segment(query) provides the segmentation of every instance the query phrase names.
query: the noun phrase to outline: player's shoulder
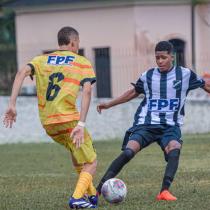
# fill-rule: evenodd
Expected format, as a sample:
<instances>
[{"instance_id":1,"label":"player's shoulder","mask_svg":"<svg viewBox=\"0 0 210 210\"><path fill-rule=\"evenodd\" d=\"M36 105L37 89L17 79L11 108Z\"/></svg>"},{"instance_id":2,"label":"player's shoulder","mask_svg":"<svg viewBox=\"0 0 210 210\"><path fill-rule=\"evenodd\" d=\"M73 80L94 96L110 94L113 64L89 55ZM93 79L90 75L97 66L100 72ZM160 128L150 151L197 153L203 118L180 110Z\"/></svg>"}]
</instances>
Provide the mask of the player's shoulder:
<instances>
[{"instance_id":1,"label":"player's shoulder","mask_svg":"<svg viewBox=\"0 0 210 210\"><path fill-rule=\"evenodd\" d=\"M187 72L192 71L190 68L181 66L176 66L176 68L180 68L182 71L186 71Z\"/></svg>"},{"instance_id":2,"label":"player's shoulder","mask_svg":"<svg viewBox=\"0 0 210 210\"><path fill-rule=\"evenodd\" d=\"M142 73L141 76L142 79L146 78L148 75L152 75L155 69L156 68L151 68L147 70Z\"/></svg>"},{"instance_id":3,"label":"player's shoulder","mask_svg":"<svg viewBox=\"0 0 210 210\"><path fill-rule=\"evenodd\" d=\"M46 55L44 53L43 55L41 54L39 55L37 55L32 58L29 62L29 64L36 65L34 64L38 65L42 63L45 59Z\"/></svg>"},{"instance_id":4,"label":"player's shoulder","mask_svg":"<svg viewBox=\"0 0 210 210\"><path fill-rule=\"evenodd\" d=\"M93 69L91 62L85 57L80 55L76 55L74 62L73 61L72 65L78 67L82 69Z\"/></svg>"},{"instance_id":5,"label":"player's shoulder","mask_svg":"<svg viewBox=\"0 0 210 210\"><path fill-rule=\"evenodd\" d=\"M152 67L154 68L150 68L143 72L142 75L146 75L144 76L148 75L152 75L153 73L158 71L158 68L156 67Z\"/></svg>"},{"instance_id":6,"label":"player's shoulder","mask_svg":"<svg viewBox=\"0 0 210 210\"><path fill-rule=\"evenodd\" d=\"M40 54L35 56L34 55L33 59L38 60L43 58L47 55L43 54L44 55Z\"/></svg>"},{"instance_id":7,"label":"player's shoulder","mask_svg":"<svg viewBox=\"0 0 210 210\"><path fill-rule=\"evenodd\" d=\"M76 60L80 63L86 65L90 65L91 67L91 63L86 57L79 55L77 55Z\"/></svg>"},{"instance_id":8,"label":"player's shoulder","mask_svg":"<svg viewBox=\"0 0 210 210\"><path fill-rule=\"evenodd\" d=\"M175 67L179 69L182 71L182 74L187 76L187 75L191 76L189 75L194 74L196 73L191 69L187 67L179 66Z\"/></svg>"}]
</instances>

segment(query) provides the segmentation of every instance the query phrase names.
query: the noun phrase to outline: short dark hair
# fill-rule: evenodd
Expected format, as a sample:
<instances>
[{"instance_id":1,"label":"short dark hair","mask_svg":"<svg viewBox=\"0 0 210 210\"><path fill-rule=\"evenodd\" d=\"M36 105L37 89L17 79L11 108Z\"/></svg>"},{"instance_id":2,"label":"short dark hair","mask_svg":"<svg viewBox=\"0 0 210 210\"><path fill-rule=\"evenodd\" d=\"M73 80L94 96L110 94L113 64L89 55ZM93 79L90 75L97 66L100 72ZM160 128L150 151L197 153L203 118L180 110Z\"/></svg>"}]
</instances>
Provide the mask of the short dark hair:
<instances>
[{"instance_id":1,"label":"short dark hair","mask_svg":"<svg viewBox=\"0 0 210 210\"><path fill-rule=\"evenodd\" d=\"M155 52L160 51L167 51L168 53L172 53L174 50L173 45L168 41L161 41L157 43L155 48Z\"/></svg>"},{"instance_id":2,"label":"short dark hair","mask_svg":"<svg viewBox=\"0 0 210 210\"><path fill-rule=\"evenodd\" d=\"M61 28L58 33L57 35L58 43L59 46L66 45L68 45L70 42L70 36L74 35L79 36L79 34L76 29L75 29L71 27L68 26Z\"/></svg>"}]
</instances>

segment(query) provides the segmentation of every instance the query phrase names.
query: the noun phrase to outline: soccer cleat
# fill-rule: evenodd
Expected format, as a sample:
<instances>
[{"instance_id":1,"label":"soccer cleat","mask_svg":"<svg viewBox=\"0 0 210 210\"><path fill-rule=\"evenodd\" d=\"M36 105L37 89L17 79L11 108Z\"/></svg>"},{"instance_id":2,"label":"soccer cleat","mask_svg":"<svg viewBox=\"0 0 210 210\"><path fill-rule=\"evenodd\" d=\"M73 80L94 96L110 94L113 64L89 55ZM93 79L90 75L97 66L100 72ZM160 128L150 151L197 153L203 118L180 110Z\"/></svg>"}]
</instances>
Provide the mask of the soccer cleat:
<instances>
[{"instance_id":1,"label":"soccer cleat","mask_svg":"<svg viewBox=\"0 0 210 210\"><path fill-rule=\"evenodd\" d=\"M96 206L98 205L98 195L96 194L97 195L88 196L88 199L90 203Z\"/></svg>"},{"instance_id":2,"label":"soccer cleat","mask_svg":"<svg viewBox=\"0 0 210 210\"><path fill-rule=\"evenodd\" d=\"M164 190L158 194L156 198L156 200L160 201L159 200L173 201L177 200L177 198L171 194L168 190Z\"/></svg>"},{"instance_id":3,"label":"soccer cleat","mask_svg":"<svg viewBox=\"0 0 210 210\"><path fill-rule=\"evenodd\" d=\"M83 198L77 199L76 199L72 197L71 197L69 201L69 207L72 209L88 208L96 208L98 207L94 205L90 203L90 202Z\"/></svg>"}]
</instances>

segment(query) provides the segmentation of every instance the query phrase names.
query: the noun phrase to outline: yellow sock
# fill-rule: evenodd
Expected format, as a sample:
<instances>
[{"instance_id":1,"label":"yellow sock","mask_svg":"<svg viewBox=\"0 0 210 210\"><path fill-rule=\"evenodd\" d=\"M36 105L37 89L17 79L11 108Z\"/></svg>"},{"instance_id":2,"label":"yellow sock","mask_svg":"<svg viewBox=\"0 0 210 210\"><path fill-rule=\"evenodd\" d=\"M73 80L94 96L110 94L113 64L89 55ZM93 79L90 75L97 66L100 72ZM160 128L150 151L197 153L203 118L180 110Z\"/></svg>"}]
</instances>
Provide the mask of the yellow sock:
<instances>
[{"instance_id":1,"label":"yellow sock","mask_svg":"<svg viewBox=\"0 0 210 210\"><path fill-rule=\"evenodd\" d=\"M94 195L96 195L96 189L93 184L92 181L88 187L87 192L87 193L89 196ZM78 174L80 174L83 168L83 165L78 165L74 166L76 171L77 171Z\"/></svg>"},{"instance_id":2,"label":"yellow sock","mask_svg":"<svg viewBox=\"0 0 210 210\"><path fill-rule=\"evenodd\" d=\"M88 195L91 196L92 195L96 195L96 189L93 184L92 182L91 182L87 190Z\"/></svg>"},{"instance_id":3,"label":"yellow sock","mask_svg":"<svg viewBox=\"0 0 210 210\"><path fill-rule=\"evenodd\" d=\"M81 172L79 176L79 178L77 182L76 188L73 194L73 197L76 199L82 198L87 190L89 186L92 181L92 175L90 173L86 172Z\"/></svg>"}]
</instances>

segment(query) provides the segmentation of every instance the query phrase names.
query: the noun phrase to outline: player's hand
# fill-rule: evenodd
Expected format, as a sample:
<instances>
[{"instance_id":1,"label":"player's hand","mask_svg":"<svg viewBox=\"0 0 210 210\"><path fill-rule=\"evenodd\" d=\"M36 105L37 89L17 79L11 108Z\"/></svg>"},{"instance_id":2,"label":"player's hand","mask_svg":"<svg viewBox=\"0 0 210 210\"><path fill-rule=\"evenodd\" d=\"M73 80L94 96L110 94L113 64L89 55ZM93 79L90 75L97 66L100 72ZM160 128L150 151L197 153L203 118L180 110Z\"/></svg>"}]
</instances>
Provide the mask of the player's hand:
<instances>
[{"instance_id":1,"label":"player's hand","mask_svg":"<svg viewBox=\"0 0 210 210\"><path fill-rule=\"evenodd\" d=\"M73 144L75 144L76 148L80 148L81 144L85 143L84 142L84 127L77 125L72 131L70 135L71 138L73 138Z\"/></svg>"},{"instance_id":2,"label":"player's hand","mask_svg":"<svg viewBox=\"0 0 210 210\"><path fill-rule=\"evenodd\" d=\"M9 106L5 113L4 117L3 122L6 128L8 127L12 128L13 123L16 122L16 117L17 115L15 106Z\"/></svg>"},{"instance_id":3,"label":"player's hand","mask_svg":"<svg viewBox=\"0 0 210 210\"><path fill-rule=\"evenodd\" d=\"M98 105L97 106L97 110L100 115L102 113L100 112L104 109L108 109L109 108L108 103L102 103Z\"/></svg>"}]
</instances>

